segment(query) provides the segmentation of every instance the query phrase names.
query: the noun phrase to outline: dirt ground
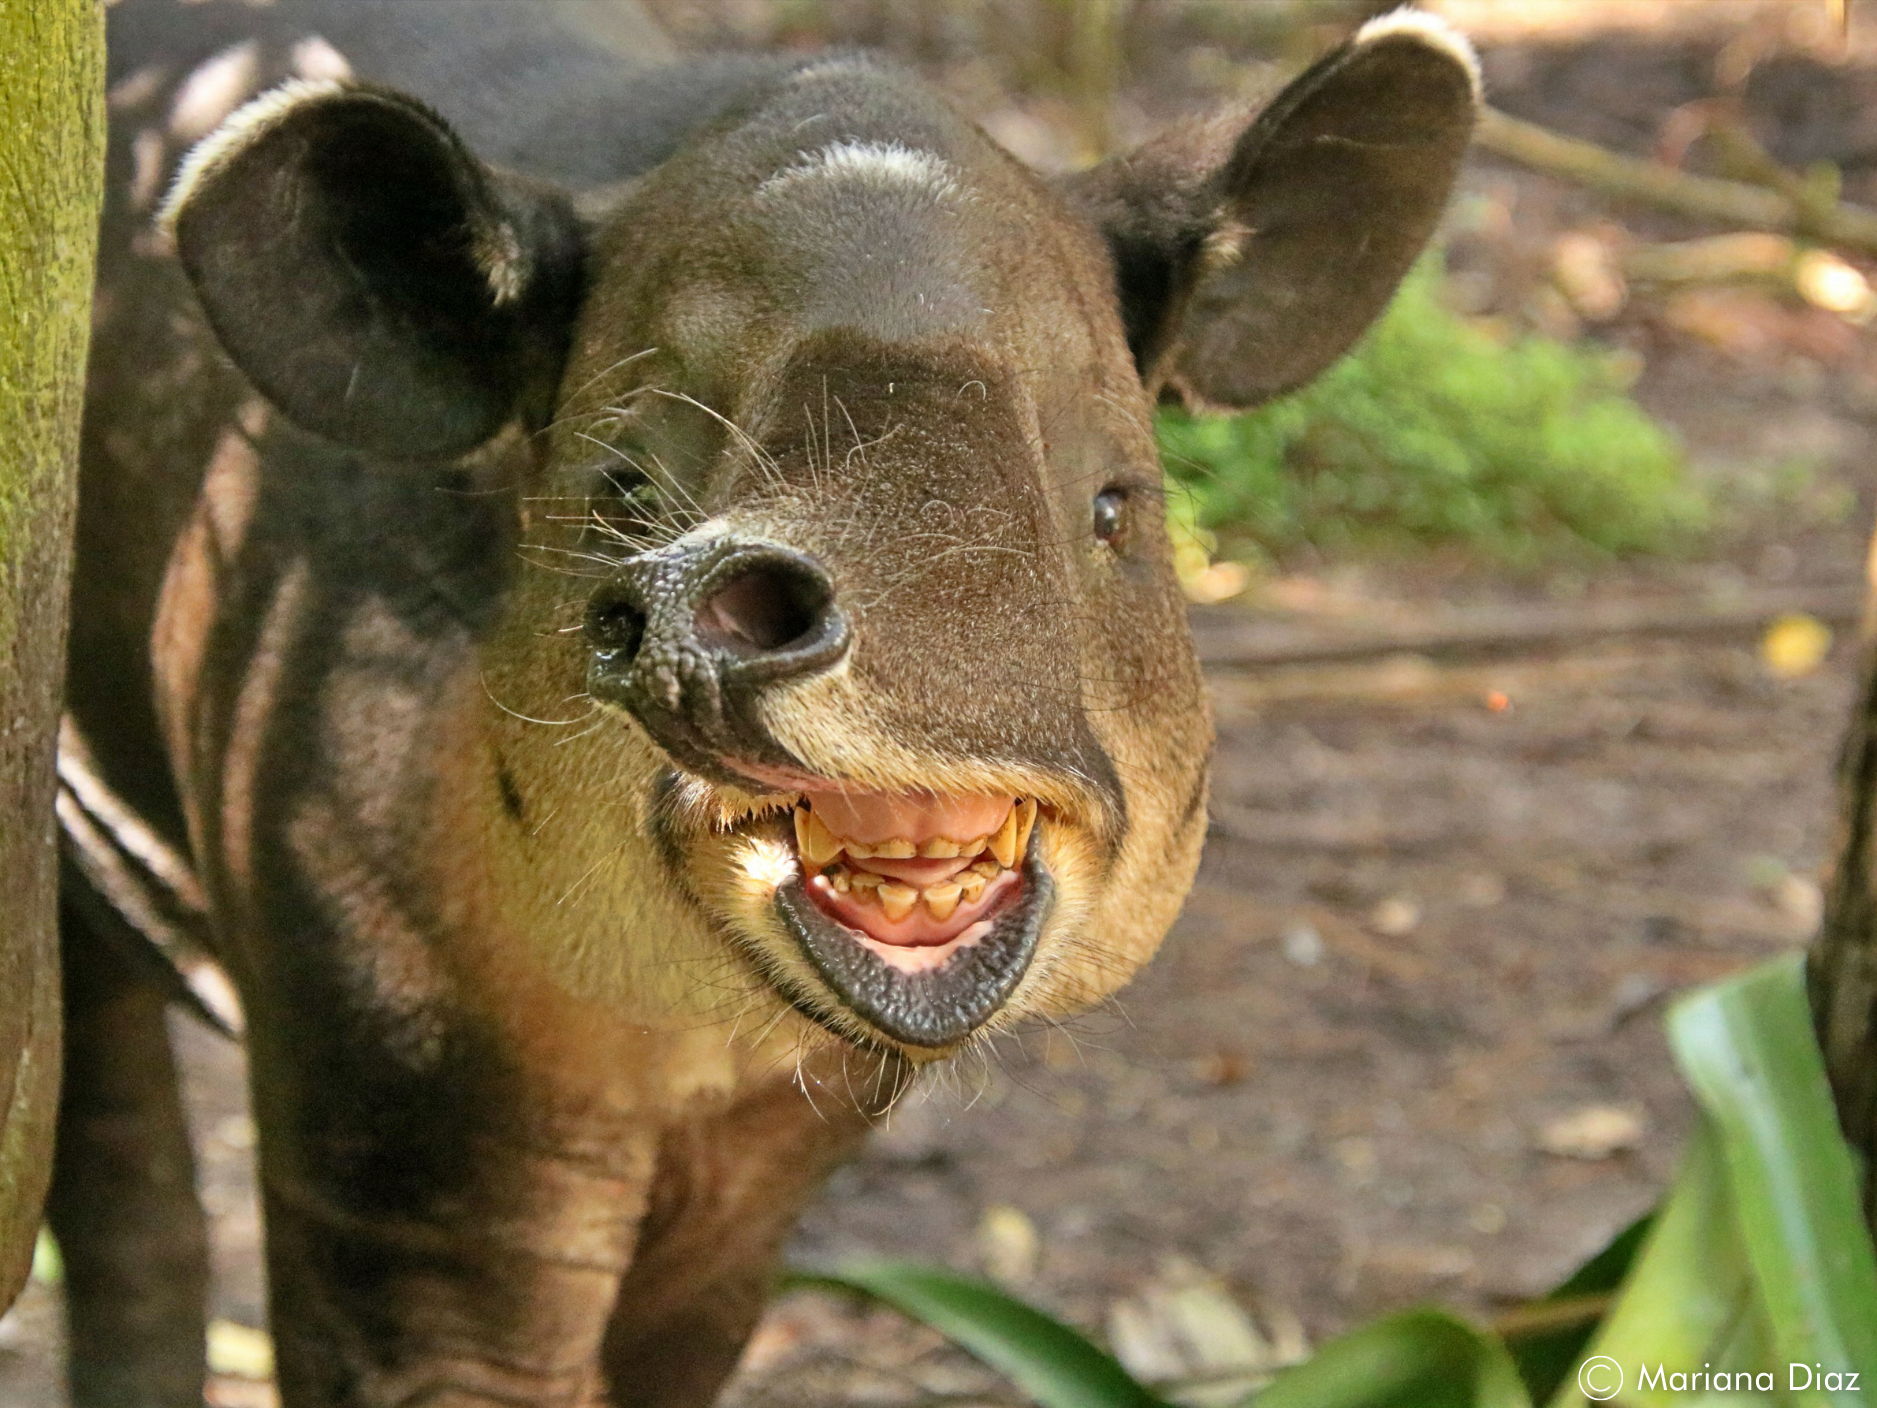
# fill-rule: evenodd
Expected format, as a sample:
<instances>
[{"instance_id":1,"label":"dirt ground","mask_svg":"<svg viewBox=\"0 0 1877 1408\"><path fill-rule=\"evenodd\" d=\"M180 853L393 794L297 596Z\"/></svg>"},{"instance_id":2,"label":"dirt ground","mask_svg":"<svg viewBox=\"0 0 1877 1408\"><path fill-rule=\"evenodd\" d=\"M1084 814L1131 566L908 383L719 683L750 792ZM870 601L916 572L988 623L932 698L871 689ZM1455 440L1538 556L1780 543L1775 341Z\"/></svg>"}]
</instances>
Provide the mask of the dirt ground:
<instances>
[{"instance_id":1,"label":"dirt ground","mask_svg":"<svg viewBox=\"0 0 1877 1408\"><path fill-rule=\"evenodd\" d=\"M1035 1031L918 1092L808 1212L790 1254L805 1267L864 1252L919 1257L988 1273L1098 1335L1117 1334L1141 1368L1181 1369L1142 1340L1139 1312L1184 1286L1204 1286L1242 1308L1280 1358L1379 1311L1431 1298L1483 1317L1546 1289L1648 1206L1669 1177L1691 1113L1660 1032L1672 996L1806 941L1832 834L1831 763L1851 692L1856 642L1845 629L1817 670L1781 679L1755 653L1756 639L1657 638L1509 654L1210 672L1220 731L1211 834L1200 880L1161 956L1114 1004L1058 1030ZM1857 585L1871 510L1869 463L1877 400L1867 333L1817 328L1812 311L1767 302L1750 345L1638 301L1594 330L1642 358L1641 399L1683 434L1699 472L1725 484L1797 457L1810 471L1807 503L1782 502L1699 562L1508 578L1439 562L1349 567L1305 562L1254 600L1200 611L1205 639L1252 615L1322 632L1476 612L1506 603L1662 596L1726 600L1766 587ZM740 1406L1012 1402L1011 1391L896 1317L814 1294L780 1299L753 1343L729 1400ZM1716 40L1631 34L1545 46L1509 40L1487 56L1505 106L1606 141L1646 149L1649 126L1699 88ZM230 1327L265 1324L239 1052L179 1021L218 1276L214 1313ZM1504 208L1489 249L1473 256L1501 304L1522 298L1514 276L1558 231L1610 216L1592 198L1481 160L1468 176L1467 199ZM55 1408L57 1288L38 1281L0 1326L0 1408ZM213 1402L226 1408L269 1404L258 1340L222 1327ZM1824 150L1861 182L1863 104L1846 100L1831 136L1811 107L1790 120ZM1855 68L1839 86L1860 95L1877 69ZM1632 225L1663 238L1660 218L1628 212Z\"/></svg>"},{"instance_id":2,"label":"dirt ground","mask_svg":"<svg viewBox=\"0 0 1877 1408\"><path fill-rule=\"evenodd\" d=\"M1000 1047L993 1062L950 1073L900 1111L861 1160L838 1174L805 1219L792 1254L801 1265L872 1251L1003 1271L1023 1293L1095 1331L1179 1257L1219 1276L1273 1336L1296 1320L1315 1339L1383 1309L1431 1298L1481 1314L1547 1288L1646 1207L1668 1178L1690 1113L1660 1035L1662 1004L1677 992L1803 942L1830 833L1829 764L1850 689L1848 649L1803 680L1774 681L1747 648L1662 642L1445 670L1337 666L1259 698L1270 678L1215 676L1220 732L1214 827L1200 882L1160 958L1110 1009ZM977 1382L966 1367L887 1315L804 1297L777 1306L732 1397L739 1404L915 1403ZM263 1324L239 1054L206 1033L178 1024L196 1110L204 1197L215 1219L219 1317ZM37 1284L0 1330L0 1406L55 1405L56 1292ZM1546 1153L1559 1119L1617 1111L1615 1148ZM231 1378L216 1401L230 1406L267 1400Z\"/></svg>"}]
</instances>

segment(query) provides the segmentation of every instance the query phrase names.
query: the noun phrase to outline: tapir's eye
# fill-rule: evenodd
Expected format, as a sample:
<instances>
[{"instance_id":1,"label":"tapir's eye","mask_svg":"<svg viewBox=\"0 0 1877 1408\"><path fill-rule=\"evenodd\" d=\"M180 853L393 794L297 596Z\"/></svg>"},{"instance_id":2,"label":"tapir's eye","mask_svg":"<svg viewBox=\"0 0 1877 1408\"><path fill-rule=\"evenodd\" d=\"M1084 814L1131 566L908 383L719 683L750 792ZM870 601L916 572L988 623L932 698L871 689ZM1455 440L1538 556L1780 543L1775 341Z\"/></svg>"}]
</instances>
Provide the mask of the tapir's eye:
<instances>
[{"instance_id":1,"label":"tapir's eye","mask_svg":"<svg viewBox=\"0 0 1877 1408\"><path fill-rule=\"evenodd\" d=\"M1125 538L1128 523L1127 494L1123 489L1109 488L1096 495L1093 501L1093 531L1098 540L1118 549Z\"/></svg>"},{"instance_id":2,"label":"tapir's eye","mask_svg":"<svg viewBox=\"0 0 1877 1408\"><path fill-rule=\"evenodd\" d=\"M601 475L590 491L587 500L587 523L611 541L635 545L651 530L657 514L657 493L648 479L629 471L609 470Z\"/></svg>"}]
</instances>

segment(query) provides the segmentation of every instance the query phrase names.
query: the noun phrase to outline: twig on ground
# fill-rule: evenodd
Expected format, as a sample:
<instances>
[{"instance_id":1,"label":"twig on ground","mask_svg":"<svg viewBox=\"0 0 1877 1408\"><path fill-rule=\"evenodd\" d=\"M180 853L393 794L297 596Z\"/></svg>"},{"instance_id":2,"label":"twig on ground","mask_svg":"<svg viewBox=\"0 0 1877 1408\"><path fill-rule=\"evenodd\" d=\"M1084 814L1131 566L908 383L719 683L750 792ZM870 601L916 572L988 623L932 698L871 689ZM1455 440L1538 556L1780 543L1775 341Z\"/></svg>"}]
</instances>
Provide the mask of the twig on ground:
<instances>
[{"instance_id":1,"label":"twig on ground","mask_svg":"<svg viewBox=\"0 0 1877 1408\"><path fill-rule=\"evenodd\" d=\"M1493 1317L1489 1324L1490 1330L1503 1339L1514 1339L1593 1325L1601 1320L1615 1300L1611 1293L1572 1296L1555 1300L1535 1302L1513 1308Z\"/></svg>"},{"instance_id":2,"label":"twig on ground","mask_svg":"<svg viewBox=\"0 0 1877 1408\"><path fill-rule=\"evenodd\" d=\"M1841 202L1822 202L1784 181L1780 188L1688 174L1661 164L1625 155L1488 108L1483 112L1475 138L1482 149L1544 173L1568 179L1608 195L1634 200L1676 213L1729 226L1796 235L1847 250L1877 256L1877 212Z\"/></svg>"},{"instance_id":3,"label":"twig on ground","mask_svg":"<svg viewBox=\"0 0 1877 1408\"><path fill-rule=\"evenodd\" d=\"M1399 654L1434 655L1514 654L1599 639L1645 636L1679 637L1752 635L1780 616L1802 613L1837 626L1861 620L1866 592L1861 583L1827 586L1760 589L1717 597L1538 603L1482 608L1423 623L1349 628L1328 624L1260 621L1237 612L1195 613L1195 633L1202 661L1208 669L1222 670L1369 658Z\"/></svg>"}]
</instances>

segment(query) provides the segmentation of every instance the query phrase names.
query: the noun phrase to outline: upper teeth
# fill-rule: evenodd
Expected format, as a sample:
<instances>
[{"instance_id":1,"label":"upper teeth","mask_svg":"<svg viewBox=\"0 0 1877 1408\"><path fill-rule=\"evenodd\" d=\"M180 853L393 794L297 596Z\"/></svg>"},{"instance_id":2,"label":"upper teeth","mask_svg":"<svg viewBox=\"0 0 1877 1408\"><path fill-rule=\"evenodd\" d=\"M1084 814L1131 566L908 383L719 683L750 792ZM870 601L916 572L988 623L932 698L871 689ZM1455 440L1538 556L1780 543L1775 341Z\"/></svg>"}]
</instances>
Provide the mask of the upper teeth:
<instances>
[{"instance_id":1,"label":"upper teeth","mask_svg":"<svg viewBox=\"0 0 1877 1408\"><path fill-rule=\"evenodd\" d=\"M918 843L905 838L893 838L871 843L836 837L812 811L804 807L795 808L794 819L799 852L809 865L822 868L844 854L851 859L902 859L923 858L946 859L977 855L988 848L1002 866L1010 868L1026 844L1035 820L1037 805L1034 799L1022 799L1011 808L997 832L964 840L940 836Z\"/></svg>"},{"instance_id":2,"label":"upper teeth","mask_svg":"<svg viewBox=\"0 0 1877 1408\"><path fill-rule=\"evenodd\" d=\"M875 896L890 919L902 919L921 901L939 921L950 917L960 902L976 902L989 880L1015 865L1026 849L1039 809L1034 799L1021 799L1012 806L995 832L963 840L937 836L918 843L903 837L868 843L835 836L811 808L797 806L793 815L799 854L810 871L821 872L840 860L890 859L952 859L982 856L964 870L923 887L906 880L837 865L828 875L838 892Z\"/></svg>"}]
</instances>

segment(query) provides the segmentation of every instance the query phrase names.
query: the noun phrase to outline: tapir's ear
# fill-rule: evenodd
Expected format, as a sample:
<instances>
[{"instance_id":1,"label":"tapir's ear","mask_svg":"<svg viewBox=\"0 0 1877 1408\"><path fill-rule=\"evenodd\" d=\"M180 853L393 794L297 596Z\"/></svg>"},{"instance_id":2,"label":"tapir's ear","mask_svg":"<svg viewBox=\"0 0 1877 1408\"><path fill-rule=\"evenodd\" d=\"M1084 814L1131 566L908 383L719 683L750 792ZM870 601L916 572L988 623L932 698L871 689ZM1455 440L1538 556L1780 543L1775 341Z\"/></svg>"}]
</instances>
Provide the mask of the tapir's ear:
<instances>
[{"instance_id":1,"label":"tapir's ear","mask_svg":"<svg viewBox=\"0 0 1877 1408\"><path fill-rule=\"evenodd\" d=\"M1375 20L1292 82L1247 127L1218 121L1187 126L1065 182L1065 192L1096 218L1112 250L1125 327L1144 382L1173 387L1202 402L1247 407L1306 383L1343 353L1379 313L1435 228L1469 141L1481 95L1477 63L1467 40L1435 17L1405 9Z\"/></svg>"},{"instance_id":2,"label":"tapir's ear","mask_svg":"<svg viewBox=\"0 0 1877 1408\"><path fill-rule=\"evenodd\" d=\"M241 370L294 421L353 447L397 457L457 455L483 441L513 415L541 409L558 376L580 291L582 256L579 226L564 196L493 173L471 155L437 114L399 93L328 83L288 83L239 109L186 159L163 213L215 332Z\"/></svg>"}]
</instances>

